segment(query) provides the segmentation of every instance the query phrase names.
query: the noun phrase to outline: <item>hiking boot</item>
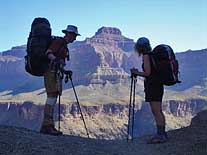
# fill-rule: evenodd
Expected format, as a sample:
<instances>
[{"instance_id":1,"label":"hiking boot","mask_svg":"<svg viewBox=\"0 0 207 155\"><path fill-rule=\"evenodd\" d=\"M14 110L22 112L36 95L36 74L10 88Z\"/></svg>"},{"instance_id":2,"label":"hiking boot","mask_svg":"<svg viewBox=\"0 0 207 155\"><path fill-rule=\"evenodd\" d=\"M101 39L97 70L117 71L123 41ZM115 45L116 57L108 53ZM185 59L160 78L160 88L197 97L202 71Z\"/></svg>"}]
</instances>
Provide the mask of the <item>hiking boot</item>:
<instances>
[{"instance_id":1,"label":"hiking boot","mask_svg":"<svg viewBox=\"0 0 207 155\"><path fill-rule=\"evenodd\" d=\"M169 139L169 137L167 133L165 131L164 136L165 136L168 141Z\"/></svg>"},{"instance_id":2,"label":"hiking boot","mask_svg":"<svg viewBox=\"0 0 207 155\"><path fill-rule=\"evenodd\" d=\"M158 134L154 136L146 143L149 144L155 144L164 143L168 141L168 139L167 135L163 134L160 135Z\"/></svg>"},{"instance_id":3,"label":"hiking boot","mask_svg":"<svg viewBox=\"0 0 207 155\"><path fill-rule=\"evenodd\" d=\"M63 133L55 128L54 126L53 129L54 130L60 135L63 135Z\"/></svg>"},{"instance_id":4,"label":"hiking boot","mask_svg":"<svg viewBox=\"0 0 207 155\"><path fill-rule=\"evenodd\" d=\"M51 124L50 126L42 126L40 130L40 133L51 135L56 136L62 135L63 133L54 128Z\"/></svg>"},{"instance_id":5,"label":"hiking boot","mask_svg":"<svg viewBox=\"0 0 207 155\"><path fill-rule=\"evenodd\" d=\"M40 133L52 135L63 135L63 133L62 132L57 130L55 127L54 119L53 118L53 114L54 106L53 106L46 104L44 110L44 116L41 129L40 128Z\"/></svg>"}]
</instances>

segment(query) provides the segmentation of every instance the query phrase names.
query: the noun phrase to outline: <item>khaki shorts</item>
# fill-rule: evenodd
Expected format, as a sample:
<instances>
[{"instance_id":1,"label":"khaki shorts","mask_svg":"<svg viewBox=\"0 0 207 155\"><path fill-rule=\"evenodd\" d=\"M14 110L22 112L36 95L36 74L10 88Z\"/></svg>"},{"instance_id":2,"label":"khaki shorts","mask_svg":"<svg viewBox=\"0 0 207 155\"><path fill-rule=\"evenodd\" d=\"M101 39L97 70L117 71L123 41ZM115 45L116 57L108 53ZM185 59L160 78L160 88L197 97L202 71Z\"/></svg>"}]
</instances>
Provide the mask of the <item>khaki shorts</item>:
<instances>
[{"instance_id":1,"label":"khaki shorts","mask_svg":"<svg viewBox=\"0 0 207 155\"><path fill-rule=\"evenodd\" d=\"M49 71L51 70L47 71L44 75L44 83L46 91L48 96L53 97L57 97L55 96L61 95L62 91L62 80L58 80L55 72L53 71Z\"/></svg>"}]
</instances>

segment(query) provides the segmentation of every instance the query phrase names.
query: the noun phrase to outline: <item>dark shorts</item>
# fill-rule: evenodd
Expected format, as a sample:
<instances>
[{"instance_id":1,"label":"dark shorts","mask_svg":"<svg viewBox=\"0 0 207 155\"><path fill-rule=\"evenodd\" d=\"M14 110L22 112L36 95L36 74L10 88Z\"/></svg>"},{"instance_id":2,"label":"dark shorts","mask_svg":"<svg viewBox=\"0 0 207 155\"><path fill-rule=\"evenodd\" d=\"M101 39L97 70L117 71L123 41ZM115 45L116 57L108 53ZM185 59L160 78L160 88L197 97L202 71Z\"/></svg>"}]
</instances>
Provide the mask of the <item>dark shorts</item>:
<instances>
[{"instance_id":1,"label":"dark shorts","mask_svg":"<svg viewBox=\"0 0 207 155\"><path fill-rule=\"evenodd\" d=\"M164 88L163 84L162 84L157 80L149 81L151 80L145 80L144 83L145 98L145 102L150 102L155 101L162 102L164 90Z\"/></svg>"}]
</instances>

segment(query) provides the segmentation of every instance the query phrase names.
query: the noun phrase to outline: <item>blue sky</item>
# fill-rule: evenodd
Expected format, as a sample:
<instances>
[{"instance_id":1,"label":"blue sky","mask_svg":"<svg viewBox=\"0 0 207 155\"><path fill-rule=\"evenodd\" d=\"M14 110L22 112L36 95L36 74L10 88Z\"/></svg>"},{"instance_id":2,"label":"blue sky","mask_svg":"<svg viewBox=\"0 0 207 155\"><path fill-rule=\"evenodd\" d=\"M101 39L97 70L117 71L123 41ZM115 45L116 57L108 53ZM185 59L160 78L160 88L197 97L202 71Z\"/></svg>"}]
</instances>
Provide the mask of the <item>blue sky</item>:
<instances>
[{"instance_id":1,"label":"blue sky","mask_svg":"<svg viewBox=\"0 0 207 155\"><path fill-rule=\"evenodd\" d=\"M67 24L72 24L77 25L82 36L76 39L79 40L83 40L87 37L90 37L94 35L98 28L105 26L116 27L120 29L123 35L135 40L136 41L138 37L144 36L149 38L153 47L158 44L163 43L171 45L177 53L178 52L185 51L189 49L193 50L207 48L207 0L109 0L62 0L35 0L31 1L27 0L2 0L0 3L0 52L9 49L14 46L22 45L26 43L32 21L36 17L44 17L48 18L52 26L53 34L61 36L62 35L61 30L66 28Z\"/></svg>"}]
</instances>

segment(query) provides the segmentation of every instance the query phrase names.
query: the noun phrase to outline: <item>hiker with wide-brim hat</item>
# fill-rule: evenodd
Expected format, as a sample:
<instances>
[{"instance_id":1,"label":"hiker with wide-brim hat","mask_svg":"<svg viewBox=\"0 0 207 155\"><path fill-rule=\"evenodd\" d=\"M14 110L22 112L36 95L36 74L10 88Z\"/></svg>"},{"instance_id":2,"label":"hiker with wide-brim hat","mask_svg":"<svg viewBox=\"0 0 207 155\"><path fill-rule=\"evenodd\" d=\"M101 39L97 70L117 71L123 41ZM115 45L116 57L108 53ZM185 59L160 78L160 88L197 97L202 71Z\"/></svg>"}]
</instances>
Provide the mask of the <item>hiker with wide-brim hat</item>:
<instances>
[{"instance_id":1,"label":"hiker with wide-brim hat","mask_svg":"<svg viewBox=\"0 0 207 155\"><path fill-rule=\"evenodd\" d=\"M139 71L139 70L134 68L130 69L132 75L136 76L140 76L145 78L144 83L145 101L150 103L151 110L155 119L157 127L157 134L148 141L148 143L162 143L167 141L167 135L165 131L165 117L162 111L162 102L164 91L164 87L159 78L153 65L152 59L150 57L152 50L149 39L144 37L140 37L137 41L135 45L135 51L140 55L138 56L142 56L143 63L142 64L143 71Z\"/></svg>"},{"instance_id":2,"label":"hiker with wide-brim hat","mask_svg":"<svg viewBox=\"0 0 207 155\"><path fill-rule=\"evenodd\" d=\"M62 133L63 132L57 130L55 127L53 116L54 111L54 107L57 101L57 97L62 94L62 80L59 80L56 73L57 73L57 68L60 68L60 66L64 67L66 58L69 60L69 51L67 45L67 44L71 43L75 41L77 36L81 36L78 32L78 28L76 26L72 25L68 25L66 29L61 31L65 34L64 37L58 37L53 39L51 44L46 52L47 57L51 60L50 66L44 74L44 82L46 90L47 96L47 98L44 110L44 118L41 127L40 132L45 134L56 135L61 135Z\"/></svg>"}]
</instances>

